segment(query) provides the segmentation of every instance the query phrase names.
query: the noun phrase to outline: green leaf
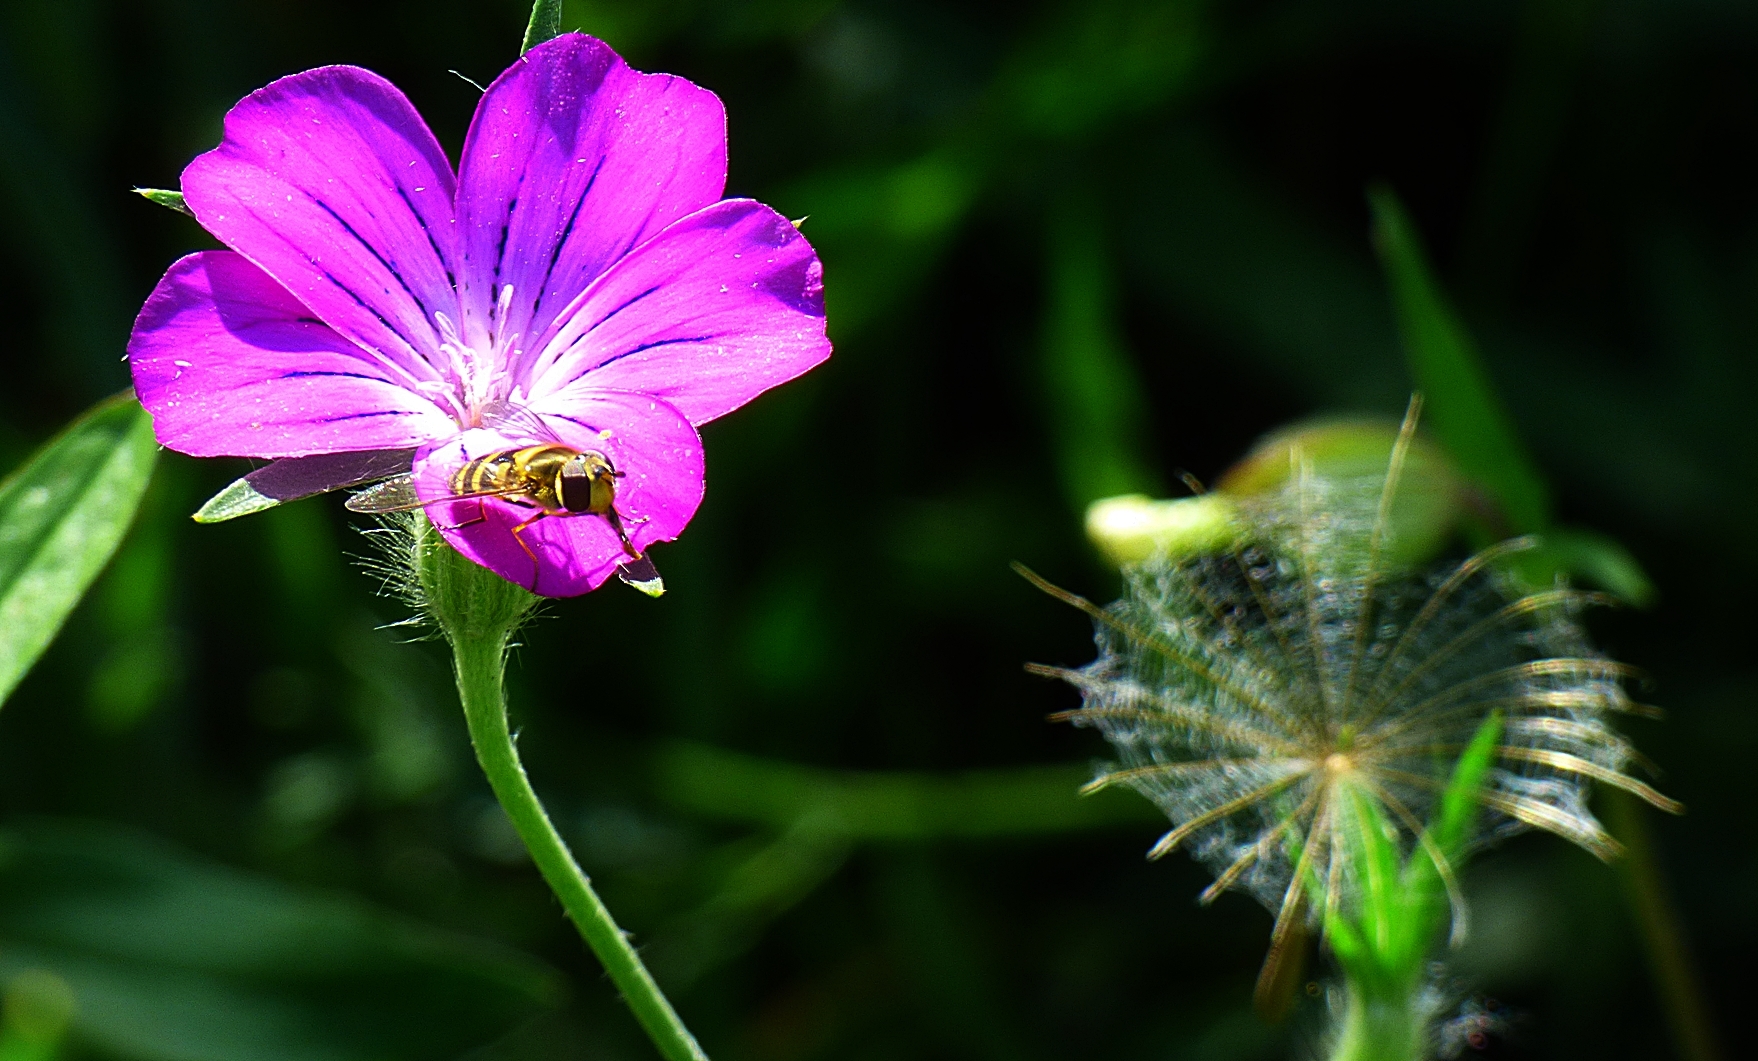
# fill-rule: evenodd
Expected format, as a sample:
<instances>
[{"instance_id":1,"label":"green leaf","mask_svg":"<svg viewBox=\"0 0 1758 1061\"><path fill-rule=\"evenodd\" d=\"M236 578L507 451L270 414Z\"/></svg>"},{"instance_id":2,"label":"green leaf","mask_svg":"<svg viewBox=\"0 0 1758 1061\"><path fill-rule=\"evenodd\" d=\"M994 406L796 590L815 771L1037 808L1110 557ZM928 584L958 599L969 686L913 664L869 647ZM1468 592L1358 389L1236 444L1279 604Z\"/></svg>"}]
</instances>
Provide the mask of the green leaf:
<instances>
[{"instance_id":1,"label":"green leaf","mask_svg":"<svg viewBox=\"0 0 1758 1061\"><path fill-rule=\"evenodd\" d=\"M1374 241L1388 280L1412 376L1427 400L1428 426L1453 455L1467 475L1487 488L1500 503L1513 532L1539 531L1549 523L1548 488L1520 441L1512 422L1498 398L1470 338L1433 276L1419 237L1397 197L1389 188L1377 187L1368 193L1375 220Z\"/></svg>"},{"instance_id":2,"label":"green leaf","mask_svg":"<svg viewBox=\"0 0 1758 1061\"><path fill-rule=\"evenodd\" d=\"M1431 825L1431 835L1442 854L1451 862L1457 862L1475 818L1483 778L1494 763L1502 729L1502 715L1496 711L1480 725L1458 761L1440 802L1435 820ZM1428 864L1433 870L1431 859L1417 859L1418 864Z\"/></svg>"},{"instance_id":3,"label":"green leaf","mask_svg":"<svg viewBox=\"0 0 1758 1061\"><path fill-rule=\"evenodd\" d=\"M132 190L149 201L194 218L192 211L187 205L182 191L137 187Z\"/></svg>"},{"instance_id":4,"label":"green leaf","mask_svg":"<svg viewBox=\"0 0 1758 1061\"><path fill-rule=\"evenodd\" d=\"M1552 588L1559 575L1603 589L1628 604L1640 608L1648 607L1656 599L1656 589L1637 560L1619 543L1607 536L1587 529L1554 527L1543 532L1536 547L1509 557L1504 563L1506 569L1533 591Z\"/></svg>"},{"instance_id":5,"label":"green leaf","mask_svg":"<svg viewBox=\"0 0 1758 1061\"><path fill-rule=\"evenodd\" d=\"M554 1004L560 989L558 974L528 956L422 925L347 898L298 889L190 856L148 836L101 825L38 821L0 832L0 979L38 970L61 980L71 993L71 1033L103 1054L154 1061L331 1061L338 1058L413 1059L455 1058Z\"/></svg>"},{"instance_id":6,"label":"green leaf","mask_svg":"<svg viewBox=\"0 0 1758 1061\"><path fill-rule=\"evenodd\" d=\"M562 0L535 0L521 47L521 54L560 35L563 4Z\"/></svg>"},{"instance_id":7,"label":"green leaf","mask_svg":"<svg viewBox=\"0 0 1758 1061\"><path fill-rule=\"evenodd\" d=\"M216 523L255 513L280 505L282 501L260 493L245 477L241 477L217 493L201 506L192 518L197 523Z\"/></svg>"},{"instance_id":8,"label":"green leaf","mask_svg":"<svg viewBox=\"0 0 1758 1061\"><path fill-rule=\"evenodd\" d=\"M1361 939L1364 960L1371 959L1373 966L1383 970L1387 964L1386 960L1399 934L1399 923L1404 915L1404 893L1399 886L1399 855L1396 830L1392 827L1377 799L1353 785L1341 785L1338 794L1338 809L1347 856L1353 861L1355 886L1359 891L1359 904L1355 912L1355 926Z\"/></svg>"},{"instance_id":9,"label":"green leaf","mask_svg":"<svg viewBox=\"0 0 1758 1061\"><path fill-rule=\"evenodd\" d=\"M152 473L158 452L149 417L130 392L101 402L48 443L0 485L0 704L33 666L116 549L133 518Z\"/></svg>"},{"instance_id":10,"label":"green leaf","mask_svg":"<svg viewBox=\"0 0 1758 1061\"><path fill-rule=\"evenodd\" d=\"M1504 720L1500 712L1493 712L1478 728L1456 763L1427 828L1428 839L1456 874L1476 816L1483 779L1495 762ZM1409 919L1402 937L1400 964L1419 963L1425 958L1429 946L1451 913L1442 878L1429 845L1415 844L1402 872L1402 890L1408 898Z\"/></svg>"},{"instance_id":11,"label":"green leaf","mask_svg":"<svg viewBox=\"0 0 1758 1061\"><path fill-rule=\"evenodd\" d=\"M1326 943L1341 965L1354 977L1371 974L1371 953L1358 928L1339 912L1334 910L1326 912L1323 916Z\"/></svg>"}]
</instances>

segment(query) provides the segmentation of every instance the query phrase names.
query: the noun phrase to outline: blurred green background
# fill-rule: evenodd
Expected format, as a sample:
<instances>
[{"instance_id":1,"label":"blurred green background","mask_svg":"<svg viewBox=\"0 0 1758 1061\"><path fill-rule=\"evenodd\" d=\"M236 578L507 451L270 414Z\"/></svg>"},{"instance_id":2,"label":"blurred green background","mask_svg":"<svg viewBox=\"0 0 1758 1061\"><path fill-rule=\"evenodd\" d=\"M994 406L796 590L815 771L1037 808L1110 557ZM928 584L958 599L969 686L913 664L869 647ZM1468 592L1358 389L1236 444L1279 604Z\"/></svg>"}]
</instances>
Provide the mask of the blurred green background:
<instances>
[{"instance_id":1,"label":"blurred green background","mask_svg":"<svg viewBox=\"0 0 1758 1061\"><path fill-rule=\"evenodd\" d=\"M1658 588L1654 606L1594 617L1606 648L1646 669L1668 721L1630 723L1689 815L1650 823L1656 863L1724 1043L1737 1045L1758 946L1751 595L1758 593L1758 5L1730 0L1258 0L993 3L600 0L568 3L563 25L601 35L639 68L677 72L720 93L731 116L731 186L798 218L823 256L835 357L825 367L707 428L710 491L687 535L655 552L670 591L657 603L617 587L547 608L511 668L514 719L539 792L686 1018L716 1059L1241 1059L1291 1056L1321 1023L1317 999L1271 1028L1248 1005L1270 915L1238 894L1198 910L1205 873L1184 857L1145 864L1156 817L1130 795L1073 796L1103 750L1095 736L1045 722L1075 694L1022 673L1024 660L1079 664L1092 656L1088 625L1011 574L1010 559L1101 599L1116 582L1079 533L1085 502L1125 490L1172 493L1182 469L1211 481L1263 432L1313 412L1400 413L1413 384L1370 238L1367 187L1381 181L1402 196L1563 521L1623 542ZM248 465L165 455L123 551L0 716L0 1056L167 1059L648 1058L649 1049L522 855L470 758L441 647L383 627L403 616L348 559L368 548L335 497L204 528L187 514ZM3 0L0 30L0 467L11 467L76 413L128 383L120 358L132 316L170 260L212 242L193 222L128 194L131 185L170 186L240 96L280 75L331 62L368 65L406 90L454 157L479 92L515 55L529 6L519 1ZM1620 872L1547 837L1521 837L1470 866L1475 935L1452 972L1518 1015L1487 1057L1680 1056Z\"/></svg>"}]
</instances>

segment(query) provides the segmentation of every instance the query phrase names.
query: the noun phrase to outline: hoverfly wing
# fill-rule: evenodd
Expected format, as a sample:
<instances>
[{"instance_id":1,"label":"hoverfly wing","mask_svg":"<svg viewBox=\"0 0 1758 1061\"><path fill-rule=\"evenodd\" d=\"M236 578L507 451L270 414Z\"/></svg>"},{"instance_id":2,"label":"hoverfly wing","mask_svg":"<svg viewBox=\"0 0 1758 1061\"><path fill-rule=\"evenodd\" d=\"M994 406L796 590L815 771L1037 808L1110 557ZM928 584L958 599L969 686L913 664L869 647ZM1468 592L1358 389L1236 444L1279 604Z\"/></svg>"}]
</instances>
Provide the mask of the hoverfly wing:
<instances>
[{"instance_id":1,"label":"hoverfly wing","mask_svg":"<svg viewBox=\"0 0 1758 1061\"><path fill-rule=\"evenodd\" d=\"M652 560L644 555L618 565L616 573L620 580L637 590L651 597L657 598L664 593L664 582Z\"/></svg>"},{"instance_id":2,"label":"hoverfly wing","mask_svg":"<svg viewBox=\"0 0 1758 1061\"><path fill-rule=\"evenodd\" d=\"M538 415L523 407L504 400L495 400L482 407L479 418L481 426L497 431L510 438L567 445L556 432Z\"/></svg>"},{"instance_id":3,"label":"hoverfly wing","mask_svg":"<svg viewBox=\"0 0 1758 1061\"><path fill-rule=\"evenodd\" d=\"M358 513L379 514L406 511L421 507L424 503L415 490L412 475L404 474L377 483L352 495L344 504L347 509Z\"/></svg>"}]
</instances>

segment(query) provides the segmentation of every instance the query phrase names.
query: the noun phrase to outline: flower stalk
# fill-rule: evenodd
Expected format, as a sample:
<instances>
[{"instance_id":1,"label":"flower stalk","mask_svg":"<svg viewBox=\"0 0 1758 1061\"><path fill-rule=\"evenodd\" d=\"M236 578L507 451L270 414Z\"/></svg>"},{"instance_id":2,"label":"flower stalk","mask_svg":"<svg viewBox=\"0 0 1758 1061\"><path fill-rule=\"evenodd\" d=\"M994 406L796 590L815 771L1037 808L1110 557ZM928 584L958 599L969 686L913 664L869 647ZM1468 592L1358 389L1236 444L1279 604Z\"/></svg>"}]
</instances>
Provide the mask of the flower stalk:
<instances>
[{"instance_id":1,"label":"flower stalk","mask_svg":"<svg viewBox=\"0 0 1758 1061\"><path fill-rule=\"evenodd\" d=\"M1344 1006L1339 1023L1336 1041L1330 1053L1330 1061L1421 1061L1426 1056L1427 1012L1420 999L1421 986L1417 983L1398 985L1405 990L1367 991L1356 980L1346 980Z\"/></svg>"},{"instance_id":2,"label":"flower stalk","mask_svg":"<svg viewBox=\"0 0 1758 1061\"><path fill-rule=\"evenodd\" d=\"M509 726L504 690L505 659L512 635L539 598L462 557L440 538L425 519L416 520L410 556L426 607L452 647L456 681L472 745L494 794L543 877L665 1061L707 1061L707 1057L675 1011L598 895L545 811L523 768Z\"/></svg>"}]
</instances>

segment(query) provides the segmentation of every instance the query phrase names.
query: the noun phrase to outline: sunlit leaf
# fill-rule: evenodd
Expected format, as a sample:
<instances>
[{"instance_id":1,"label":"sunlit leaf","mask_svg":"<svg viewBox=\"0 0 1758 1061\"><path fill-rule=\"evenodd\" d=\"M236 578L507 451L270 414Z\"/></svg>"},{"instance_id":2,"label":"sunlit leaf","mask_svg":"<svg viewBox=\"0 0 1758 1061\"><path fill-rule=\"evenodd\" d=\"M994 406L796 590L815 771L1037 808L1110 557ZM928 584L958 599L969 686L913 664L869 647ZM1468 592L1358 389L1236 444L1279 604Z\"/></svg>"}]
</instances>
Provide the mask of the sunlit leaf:
<instances>
[{"instance_id":1,"label":"sunlit leaf","mask_svg":"<svg viewBox=\"0 0 1758 1061\"><path fill-rule=\"evenodd\" d=\"M1387 965L1386 944L1395 935L1397 923L1407 914L1403 907L1404 891L1398 887L1398 851L1395 830L1386 811L1374 796L1353 787L1341 789L1339 813L1343 828L1339 830L1354 868L1355 884L1359 891L1359 908L1355 911L1360 934L1368 950L1381 966Z\"/></svg>"},{"instance_id":2,"label":"sunlit leaf","mask_svg":"<svg viewBox=\"0 0 1758 1061\"><path fill-rule=\"evenodd\" d=\"M72 1034L108 1055L167 1061L325 1061L344 1058L454 1058L554 1003L559 988L556 974L532 958L414 923L351 899L300 890L191 857L147 836L103 826L37 822L0 833L0 977L41 969L65 982L72 995Z\"/></svg>"},{"instance_id":3,"label":"sunlit leaf","mask_svg":"<svg viewBox=\"0 0 1758 1061\"><path fill-rule=\"evenodd\" d=\"M42 448L0 485L0 703L5 699L49 645L67 617L115 551L134 516L155 464L157 450L149 417L129 393L101 402Z\"/></svg>"},{"instance_id":4,"label":"sunlit leaf","mask_svg":"<svg viewBox=\"0 0 1758 1061\"><path fill-rule=\"evenodd\" d=\"M1493 767L1503 729L1503 716L1498 712L1485 719L1459 757L1427 827L1427 836L1432 846L1418 844L1412 850L1402 871L1402 892L1409 898L1408 923L1403 926L1401 945L1407 949L1401 960L1420 960L1449 915L1450 907L1440 866L1436 865L1436 853L1454 872L1463 860L1464 849L1478 815L1479 794L1488 771Z\"/></svg>"},{"instance_id":5,"label":"sunlit leaf","mask_svg":"<svg viewBox=\"0 0 1758 1061\"><path fill-rule=\"evenodd\" d=\"M201 506L192 517L197 523L210 523L221 522L262 511L283 503L258 491L246 476L237 479L217 493Z\"/></svg>"},{"instance_id":6,"label":"sunlit leaf","mask_svg":"<svg viewBox=\"0 0 1758 1061\"><path fill-rule=\"evenodd\" d=\"M1481 724L1455 766L1441 800L1435 820L1431 825L1432 835L1441 853L1449 860L1457 860L1477 812L1479 791L1484 778L1493 764L1502 730L1501 714L1493 714Z\"/></svg>"}]
</instances>

